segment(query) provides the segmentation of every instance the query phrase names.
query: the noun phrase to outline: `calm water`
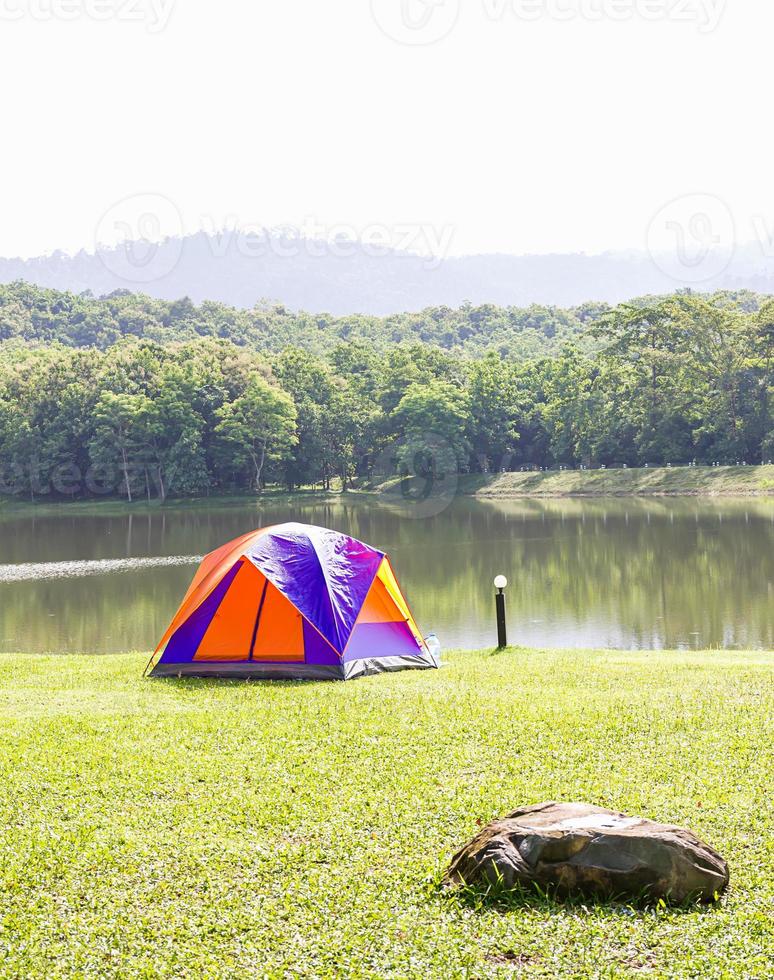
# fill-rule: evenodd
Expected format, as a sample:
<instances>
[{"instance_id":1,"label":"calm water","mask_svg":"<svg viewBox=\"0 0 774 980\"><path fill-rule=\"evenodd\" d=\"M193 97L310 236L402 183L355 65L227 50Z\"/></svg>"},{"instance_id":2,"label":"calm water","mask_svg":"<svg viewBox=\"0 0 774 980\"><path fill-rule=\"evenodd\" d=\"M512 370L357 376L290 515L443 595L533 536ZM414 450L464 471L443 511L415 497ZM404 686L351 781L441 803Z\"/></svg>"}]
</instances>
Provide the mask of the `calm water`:
<instances>
[{"instance_id":1,"label":"calm water","mask_svg":"<svg viewBox=\"0 0 774 980\"><path fill-rule=\"evenodd\" d=\"M478 501L459 499L438 515L414 520L388 505L372 502L166 509L149 515L115 516L76 513L65 506L57 513L0 517L0 651L109 652L152 648L165 629L193 575L197 557L247 530L289 519L321 524L344 530L388 552L422 629L437 632L445 647L484 647L494 644L492 578L502 571L509 577L508 602L509 639L515 643L538 646L645 648L774 648L774 499L713 501L681 500L636 500Z\"/></svg>"}]
</instances>

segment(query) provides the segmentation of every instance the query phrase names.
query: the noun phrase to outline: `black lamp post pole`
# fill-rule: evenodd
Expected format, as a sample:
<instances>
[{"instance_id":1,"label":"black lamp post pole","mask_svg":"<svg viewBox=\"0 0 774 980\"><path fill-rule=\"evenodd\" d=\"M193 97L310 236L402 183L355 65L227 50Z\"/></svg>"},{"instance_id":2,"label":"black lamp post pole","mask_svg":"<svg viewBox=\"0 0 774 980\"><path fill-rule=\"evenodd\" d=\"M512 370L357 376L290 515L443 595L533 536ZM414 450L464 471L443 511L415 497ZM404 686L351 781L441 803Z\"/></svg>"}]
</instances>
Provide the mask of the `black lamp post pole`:
<instances>
[{"instance_id":1,"label":"black lamp post pole","mask_svg":"<svg viewBox=\"0 0 774 980\"><path fill-rule=\"evenodd\" d=\"M506 615L505 608L505 597L503 589L499 589L496 595L496 613L498 641L498 649L502 650L507 647Z\"/></svg>"}]
</instances>

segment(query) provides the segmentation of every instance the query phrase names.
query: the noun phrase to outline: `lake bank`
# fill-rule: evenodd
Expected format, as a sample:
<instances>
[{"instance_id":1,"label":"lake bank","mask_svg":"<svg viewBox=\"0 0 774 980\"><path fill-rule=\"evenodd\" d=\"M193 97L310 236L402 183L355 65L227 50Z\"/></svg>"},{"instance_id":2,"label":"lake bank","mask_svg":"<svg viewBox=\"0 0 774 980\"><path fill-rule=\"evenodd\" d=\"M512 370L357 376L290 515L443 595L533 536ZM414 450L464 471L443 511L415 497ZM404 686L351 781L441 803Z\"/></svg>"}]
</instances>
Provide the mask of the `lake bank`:
<instances>
[{"instance_id":1,"label":"lake bank","mask_svg":"<svg viewBox=\"0 0 774 980\"><path fill-rule=\"evenodd\" d=\"M256 507L289 504L317 503L364 495L357 493L316 490L315 489L287 491L271 488L260 494L227 494L202 497L169 497L165 500L140 498L130 503L124 498L93 497L73 500L64 498L53 500L44 496L33 502L16 497L0 496L0 515L27 512L41 515L65 512L72 515L98 513L104 515L151 514L163 511L178 511L205 507L211 509L251 506Z\"/></svg>"},{"instance_id":2,"label":"lake bank","mask_svg":"<svg viewBox=\"0 0 774 980\"><path fill-rule=\"evenodd\" d=\"M574 470L535 472L514 472L486 475L462 475L445 483L445 492L451 492L454 484L456 494L484 498L559 497L654 496L774 496L774 465L759 466L685 467L661 467L594 470ZM401 492L399 484L392 481L376 489L380 494L393 495ZM421 481L413 480L408 485L409 493Z\"/></svg>"},{"instance_id":3,"label":"lake bank","mask_svg":"<svg viewBox=\"0 0 774 980\"><path fill-rule=\"evenodd\" d=\"M658 496L759 497L774 496L774 465L756 466L617 468L602 470L553 470L541 472L512 472L497 474L465 474L454 477L444 484L444 493L450 496L513 499L528 497L585 497ZM411 495L425 491L425 481L412 479L403 484L393 479L380 485L364 481L355 488L343 490L304 489L289 491L272 487L259 494L217 495L207 497L169 498L164 502L142 498L130 503L123 499L97 497L77 500L41 498L35 502L0 495L0 517L4 513L31 511L42 513L65 507L72 513L141 513L206 506L215 508L242 505L265 506L294 503L356 500L369 497L388 498L406 491Z\"/></svg>"},{"instance_id":4,"label":"lake bank","mask_svg":"<svg viewBox=\"0 0 774 980\"><path fill-rule=\"evenodd\" d=\"M518 961L520 977L636 977L644 971L678 980L707 976L765 976L774 884L766 871L766 845L774 829L769 805L773 654L511 651L448 654L442 671L412 671L344 684L295 684L141 680L146 654L94 657L0 656L0 777L5 792L0 796L4 967L6 975L51 978L73 976L290 975L302 961L309 976L510 977ZM583 800L689 826L731 862L732 887L717 908L690 912L562 905L536 898L506 910L469 907L439 892L439 877L452 852L490 819L517 806L547 800Z\"/></svg>"}]
</instances>

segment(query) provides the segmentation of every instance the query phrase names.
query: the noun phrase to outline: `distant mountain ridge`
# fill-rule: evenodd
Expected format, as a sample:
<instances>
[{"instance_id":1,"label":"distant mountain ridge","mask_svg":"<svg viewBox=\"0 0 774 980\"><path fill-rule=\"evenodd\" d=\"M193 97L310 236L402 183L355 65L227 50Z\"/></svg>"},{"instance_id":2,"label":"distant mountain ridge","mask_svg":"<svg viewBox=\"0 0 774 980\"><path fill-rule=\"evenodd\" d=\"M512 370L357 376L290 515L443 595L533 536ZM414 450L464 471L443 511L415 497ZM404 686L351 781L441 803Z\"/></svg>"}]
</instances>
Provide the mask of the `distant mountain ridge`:
<instances>
[{"instance_id":1,"label":"distant mountain ridge","mask_svg":"<svg viewBox=\"0 0 774 980\"><path fill-rule=\"evenodd\" d=\"M60 252L29 259L14 258L0 259L0 284L23 280L44 287L103 296L122 288L170 301L189 296L196 303L209 299L248 310L264 299L313 313L389 315L440 306L458 307L465 303L524 307L534 304L573 307L592 300L615 304L635 296L669 293L686 286L705 292L748 289L760 293L774 293L774 263L756 246L741 246L723 271L699 282L689 269L681 282L679 263L673 275L663 269L667 266L644 251L612 252L596 255L572 254L522 255L487 254L432 260L416 254L359 243L316 242L298 238L249 239L234 234L212 235L201 232L186 237L169 239L158 245L139 243L70 255Z\"/></svg>"}]
</instances>

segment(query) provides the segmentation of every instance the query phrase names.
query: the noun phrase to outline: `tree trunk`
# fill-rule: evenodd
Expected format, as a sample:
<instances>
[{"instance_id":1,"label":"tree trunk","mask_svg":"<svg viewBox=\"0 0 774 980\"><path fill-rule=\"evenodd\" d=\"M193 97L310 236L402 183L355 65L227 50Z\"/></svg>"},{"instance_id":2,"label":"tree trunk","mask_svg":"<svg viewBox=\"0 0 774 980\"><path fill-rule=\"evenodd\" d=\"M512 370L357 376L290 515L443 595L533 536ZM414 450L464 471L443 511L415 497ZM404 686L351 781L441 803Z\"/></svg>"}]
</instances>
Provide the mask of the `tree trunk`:
<instances>
[{"instance_id":1,"label":"tree trunk","mask_svg":"<svg viewBox=\"0 0 774 980\"><path fill-rule=\"evenodd\" d=\"M122 454L123 468L124 470L125 486L128 502L132 502L131 486L130 484L128 468L128 461L125 447L123 445L121 450Z\"/></svg>"},{"instance_id":2,"label":"tree trunk","mask_svg":"<svg viewBox=\"0 0 774 980\"><path fill-rule=\"evenodd\" d=\"M737 416L736 392L733 380L732 380L729 388L732 432L736 435L738 426Z\"/></svg>"},{"instance_id":3,"label":"tree trunk","mask_svg":"<svg viewBox=\"0 0 774 980\"><path fill-rule=\"evenodd\" d=\"M255 468L255 489L257 493L261 493L261 483L262 473L265 461L266 451L266 441L264 440L261 444L259 457L254 452L252 455Z\"/></svg>"}]
</instances>

